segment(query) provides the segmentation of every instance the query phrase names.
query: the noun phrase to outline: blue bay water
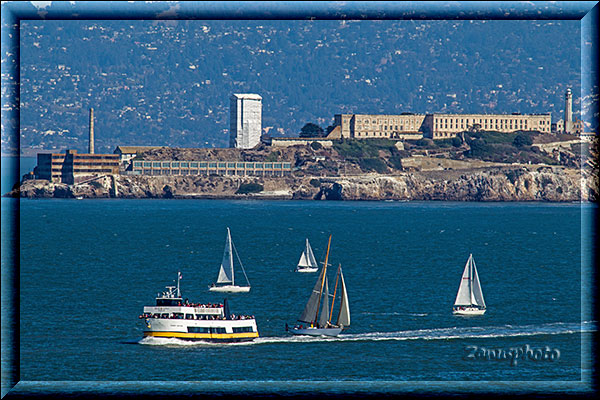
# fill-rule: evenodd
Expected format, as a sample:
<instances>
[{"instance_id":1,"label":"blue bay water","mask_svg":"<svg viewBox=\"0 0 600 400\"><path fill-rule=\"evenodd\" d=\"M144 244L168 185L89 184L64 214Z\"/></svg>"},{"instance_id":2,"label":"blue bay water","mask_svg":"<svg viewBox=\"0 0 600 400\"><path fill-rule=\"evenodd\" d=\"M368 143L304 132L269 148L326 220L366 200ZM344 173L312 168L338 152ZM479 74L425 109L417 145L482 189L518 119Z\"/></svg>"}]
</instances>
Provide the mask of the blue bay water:
<instances>
[{"instance_id":1,"label":"blue bay water","mask_svg":"<svg viewBox=\"0 0 600 400\"><path fill-rule=\"evenodd\" d=\"M1 187L0 194L5 194L10 191L15 184L19 182L23 175L32 171L37 164L37 157L17 157L1 156Z\"/></svg>"},{"instance_id":2,"label":"blue bay water","mask_svg":"<svg viewBox=\"0 0 600 400\"><path fill-rule=\"evenodd\" d=\"M577 381L581 379L581 330L594 330L592 321L581 323L582 249L581 222L594 208L577 204L515 203L231 201L176 200L20 200L20 374L23 381L353 381ZM227 295L233 313L255 314L261 338L246 344L203 344L161 339L141 340L143 325L137 315L182 271L182 295L197 302L222 302L224 295L208 292L208 285L216 279L228 226L252 286L251 293ZM343 265L353 325L338 338L292 337L284 331L285 323L295 324L318 275L292 273L308 237L318 260L323 260L329 233L332 237L330 263ZM473 318L456 317L450 313L469 252L474 255L488 309L484 316ZM560 358L553 362L523 361L512 367L509 361L467 360L467 345L489 348L546 347L560 350Z\"/></svg>"}]
</instances>

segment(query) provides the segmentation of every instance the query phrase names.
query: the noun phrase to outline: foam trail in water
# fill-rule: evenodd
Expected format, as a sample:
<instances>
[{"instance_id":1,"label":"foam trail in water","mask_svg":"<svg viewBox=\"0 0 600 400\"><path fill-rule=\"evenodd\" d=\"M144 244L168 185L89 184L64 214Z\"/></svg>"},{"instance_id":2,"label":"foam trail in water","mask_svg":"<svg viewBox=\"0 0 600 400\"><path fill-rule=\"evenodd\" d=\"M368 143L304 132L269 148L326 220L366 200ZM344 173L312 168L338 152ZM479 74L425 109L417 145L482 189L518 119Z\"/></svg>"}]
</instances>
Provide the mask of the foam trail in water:
<instances>
[{"instance_id":1,"label":"foam trail in water","mask_svg":"<svg viewBox=\"0 0 600 400\"><path fill-rule=\"evenodd\" d=\"M139 341L140 344L155 345L200 346L232 346L283 343L291 343L358 341L415 340L438 340L513 337L525 336L548 335L571 334L583 332L594 332L596 329L594 321L585 321L581 323L550 323L539 325L531 325L513 326L509 325L499 326L466 327L437 328L406 331L361 333L353 334L342 334L337 337L331 337L293 336L289 335L283 336L261 337L249 342L229 343L194 342L171 338L145 338Z\"/></svg>"}]
</instances>

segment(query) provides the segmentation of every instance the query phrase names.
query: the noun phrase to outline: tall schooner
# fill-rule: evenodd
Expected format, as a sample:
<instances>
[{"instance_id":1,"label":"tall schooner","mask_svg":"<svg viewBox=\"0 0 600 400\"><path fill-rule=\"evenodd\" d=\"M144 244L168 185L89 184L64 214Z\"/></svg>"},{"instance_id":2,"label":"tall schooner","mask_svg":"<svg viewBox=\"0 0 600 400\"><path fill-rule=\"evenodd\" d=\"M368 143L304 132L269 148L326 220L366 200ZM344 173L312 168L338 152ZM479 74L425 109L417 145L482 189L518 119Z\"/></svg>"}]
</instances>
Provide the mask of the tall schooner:
<instances>
[{"instance_id":1,"label":"tall schooner","mask_svg":"<svg viewBox=\"0 0 600 400\"><path fill-rule=\"evenodd\" d=\"M342 271L341 263L337 270L333 296L329 294L327 274L328 260L331 241L331 236L330 234L325 260L323 267L306 305L298 321L308 325L297 325L293 328L289 328L286 323L286 330L295 335L328 336L337 336L344 329L350 325L350 315L347 291ZM339 309L335 324L332 320L338 285L340 286L340 294ZM331 296L331 306L328 305Z\"/></svg>"}]
</instances>

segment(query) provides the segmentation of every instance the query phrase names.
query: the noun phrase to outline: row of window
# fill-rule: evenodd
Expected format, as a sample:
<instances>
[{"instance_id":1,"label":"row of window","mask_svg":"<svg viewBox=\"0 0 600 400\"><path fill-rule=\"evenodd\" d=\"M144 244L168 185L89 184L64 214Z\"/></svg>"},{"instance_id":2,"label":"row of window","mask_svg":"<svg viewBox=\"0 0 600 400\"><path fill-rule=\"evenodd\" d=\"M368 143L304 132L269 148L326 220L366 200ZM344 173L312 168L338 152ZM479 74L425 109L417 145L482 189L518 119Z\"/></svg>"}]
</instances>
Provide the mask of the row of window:
<instances>
[{"instance_id":1,"label":"row of window","mask_svg":"<svg viewBox=\"0 0 600 400\"><path fill-rule=\"evenodd\" d=\"M113 166L117 167L119 166L119 162L118 161L108 162L83 162L75 161L72 163L68 163L70 162L64 163L68 166L70 165L79 166Z\"/></svg>"},{"instance_id":2,"label":"row of window","mask_svg":"<svg viewBox=\"0 0 600 400\"><path fill-rule=\"evenodd\" d=\"M356 122L357 124L361 124L369 125L369 123L376 124L389 124L406 123L411 125L417 123L421 123L424 118L424 116L417 121L413 119L403 120L399 119L385 120L378 119L376 120L374 119L370 121L368 119L362 120L364 119L357 119Z\"/></svg>"},{"instance_id":3,"label":"row of window","mask_svg":"<svg viewBox=\"0 0 600 400\"><path fill-rule=\"evenodd\" d=\"M516 127L517 123L521 126L527 127L528 123L527 119L523 122L524 121L502 120L498 121L497 118L495 121L491 120L485 120L482 122L481 118L478 123L476 120L470 121L467 118L466 122L461 119L460 123L461 127L464 127L466 123L466 125L479 123L480 124L490 125L495 124L496 126L501 125L508 125L512 126L514 121ZM458 120L435 120L435 126L442 126L442 121L447 128L448 122L451 127L454 125L458 128L459 122ZM540 123L542 126L544 121L540 121Z\"/></svg>"},{"instance_id":4,"label":"row of window","mask_svg":"<svg viewBox=\"0 0 600 400\"><path fill-rule=\"evenodd\" d=\"M403 125L393 125L395 126L389 125L379 125L379 130L388 131L388 130L395 131L403 131L405 130L405 126ZM370 126L366 125L362 126L363 125L357 124L356 128L359 129L363 129L368 130ZM406 129L407 130L414 130L416 125L411 124L406 126ZM374 125L372 129L376 129L378 128Z\"/></svg>"},{"instance_id":5,"label":"row of window","mask_svg":"<svg viewBox=\"0 0 600 400\"><path fill-rule=\"evenodd\" d=\"M76 168L71 172L76 173L114 173L116 169L104 168L95 168L91 169L83 168Z\"/></svg>"},{"instance_id":6,"label":"row of window","mask_svg":"<svg viewBox=\"0 0 600 400\"><path fill-rule=\"evenodd\" d=\"M78 160L119 160L119 156L117 155L94 155L90 154L88 155L77 155L73 156L73 159Z\"/></svg>"},{"instance_id":7,"label":"row of window","mask_svg":"<svg viewBox=\"0 0 600 400\"><path fill-rule=\"evenodd\" d=\"M222 327L188 327L188 333L226 333L226 328Z\"/></svg>"},{"instance_id":8,"label":"row of window","mask_svg":"<svg viewBox=\"0 0 600 400\"><path fill-rule=\"evenodd\" d=\"M381 137L385 136L385 137L389 136L387 132L386 133L382 132L356 132L356 136L359 137L363 137L361 136L368 137L377 137L377 136Z\"/></svg>"},{"instance_id":9,"label":"row of window","mask_svg":"<svg viewBox=\"0 0 600 400\"><path fill-rule=\"evenodd\" d=\"M226 328L222 327L188 327L188 333L226 333ZM243 333L254 332L253 327L251 326L247 326L245 327L233 327L233 333Z\"/></svg>"},{"instance_id":10,"label":"row of window","mask_svg":"<svg viewBox=\"0 0 600 400\"><path fill-rule=\"evenodd\" d=\"M165 161L134 161L134 167L138 168L142 167L147 168L212 168L245 169L287 169L291 168L291 163L286 163L238 162L200 162L178 161L173 161L169 162Z\"/></svg>"},{"instance_id":11,"label":"row of window","mask_svg":"<svg viewBox=\"0 0 600 400\"><path fill-rule=\"evenodd\" d=\"M177 312L173 313L155 313L151 315L147 313L145 316L149 318L168 319L183 319L192 320L194 319L203 320L224 319L219 315L194 314L186 314Z\"/></svg>"},{"instance_id":12,"label":"row of window","mask_svg":"<svg viewBox=\"0 0 600 400\"><path fill-rule=\"evenodd\" d=\"M162 176L168 175L169 176L189 176L187 175L195 176L199 175L204 176L217 175L221 176L225 175L234 176L286 176L291 174L291 170L215 170L195 170L147 169L135 169L133 173L141 175Z\"/></svg>"}]
</instances>

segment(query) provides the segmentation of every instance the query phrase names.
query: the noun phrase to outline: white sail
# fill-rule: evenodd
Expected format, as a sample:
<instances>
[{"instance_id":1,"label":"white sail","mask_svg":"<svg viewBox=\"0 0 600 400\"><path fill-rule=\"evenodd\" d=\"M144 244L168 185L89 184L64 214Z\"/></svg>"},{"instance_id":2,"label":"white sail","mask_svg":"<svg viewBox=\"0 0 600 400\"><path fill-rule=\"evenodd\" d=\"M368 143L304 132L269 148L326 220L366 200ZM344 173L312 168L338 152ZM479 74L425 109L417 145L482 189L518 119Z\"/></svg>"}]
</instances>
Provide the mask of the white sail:
<instances>
[{"instance_id":1,"label":"white sail","mask_svg":"<svg viewBox=\"0 0 600 400\"><path fill-rule=\"evenodd\" d=\"M300 259L297 265L297 269L314 268L318 268L318 265L313 253L312 249L309 243L308 239L306 239L306 245L304 250L301 255Z\"/></svg>"},{"instance_id":2,"label":"white sail","mask_svg":"<svg viewBox=\"0 0 600 400\"><path fill-rule=\"evenodd\" d=\"M306 251L306 250L302 252L300 259L297 265L299 267L309 267L310 265L307 258Z\"/></svg>"},{"instance_id":3,"label":"white sail","mask_svg":"<svg viewBox=\"0 0 600 400\"><path fill-rule=\"evenodd\" d=\"M472 260L473 281L472 290L473 304L481 307L485 307L485 302L484 300L480 283L476 267L474 260Z\"/></svg>"},{"instance_id":4,"label":"white sail","mask_svg":"<svg viewBox=\"0 0 600 400\"><path fill-rule=\"evenodd\" d=\"M318 268L318 264L315 258L314 254L310 245L308 239L306 239L307 257L308 262L310 267L314 268Z\"/></svg>"},{"instance_id":5,"label":"white sail","mask_svg":"<svg viewBox=\"0 0 600 400\"><path fill-rule=\"evenodd\" d=\"M463 306L472 304L471 293L471 260L472 256L470 255L465 266L461 279L459 288L454 305L456 306L461 305Z\"/></svg>"},{"instance_id":6,"label":"white sail","mask_svg":"<svg viewBox=\"0 0 600 400\"><path fill-rule=\"evenodd\" d=\"M217 283L233 283L233 260L231 240L230 231L227 227L227 238L222 261L218 276Z\"/></svg>"},{"instance_id":7,"label":"white sail","mask_svg":"<svg viewBox=\"0 0 600 400\"><path fill-rule=\"evenodd\" d=\"M341 292L341 300L340 309L337 321L337 325L341 327L345 327L350 325L350 315L349 306L346 288L342 272L340 267Z\"/></svg>"},{"instance_id":8,"label":"white sail","mask_svg":"<svg viewBox=\"0 0 600 400\"><path fill-rule=\"evenodd\" d=\"M319 296L321 289L321 283L325 272L325 268L323 268L314 286L308 301L301 315L298 320L302 322L311 323L315 321L317 316L318 308Z\"/></svg>"},{"instance_id":9,"label":"white sail","mask_svg":"<svg viewBox=\"0 0 600 400\"><path fill-rule=\"evenodd\" d=\"M322 306L321 313L319 321L319 327L326 327L329 320L329 298L328 283L327 278L325 275L325 280L323 292Z\"/></svg>"}]
</instances>

